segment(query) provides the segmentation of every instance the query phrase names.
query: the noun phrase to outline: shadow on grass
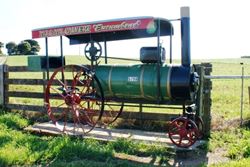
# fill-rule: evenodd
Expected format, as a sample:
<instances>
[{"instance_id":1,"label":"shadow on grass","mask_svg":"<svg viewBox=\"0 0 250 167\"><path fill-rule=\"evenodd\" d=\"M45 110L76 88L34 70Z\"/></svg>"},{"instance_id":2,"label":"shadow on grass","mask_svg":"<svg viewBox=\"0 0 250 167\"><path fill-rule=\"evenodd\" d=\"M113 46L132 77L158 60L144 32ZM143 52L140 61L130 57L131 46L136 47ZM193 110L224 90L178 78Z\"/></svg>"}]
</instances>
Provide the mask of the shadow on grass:
<instances>
[{"instance_id":1,"label":"shadow on grass","mask_svg":"<svg viewBox=\"0 0 250 167\"><path fill-rule=\"evenodd\" d=\"M204 138L206 141L196 148L196 147L191 148L187 149L183 149L175 147L174 149L168 149L167 153L163 154L159 154L155 155L154 152L149 152L151 153L143 156L149 156L151 160L152 161L147 164L154 164L170 166L186 166L184 165L191 166L206 166L208 163L208 147L209 143L208 138ZM116 127L123 128L136 129L152 131L158 131L162 132L162 129L166 129L166 133L167 133L168 125L166 122L156 121L149 121L129 120L121 120L117 126L116 124ZM125 147L120 150L129 150L128 146ZM136 152L138 153L132 153L134 155L141 156L140 153ZM120 142L119 147L123 146ZM126 152L130 154L131 154L131 152ZM135 147L137 146L132 146Z\"/></svg>"},{"instance_id":2,"label":"shadow on grass","mask_svg":"<svg viewBox=\"0 0 250 167\"><path fill-rule=\"evenodd\" d=\"M136 142L126 139L119 139L114 142L103 142L91 139L87 139L73 138L68 136L52 137L40 136L24 133L19 130L28 125L27 120L11 114L0 115L0 124L4 125L1 129L3 134L0 138L0 166L22 165L26 165L30 166L34 165L65 166L112 166L110 167L119 166L144 166L161 165L166 166L179 165L185 163L184 158L187 157L191 159L188 154L179 159L180 153L173 149L167 148L164 146L147 145L140 142ZM199 156L203 158L203 162L206 162L205 158L207 154L201 154L201 152L196 152L195 157Z\"/></svg>"},{"instance_id":3,"label":"shadow on grass","mask_svg":"<svg viewBox=\"0 0 250 167\"><path fill-rule=\"evenodd\" d=\"M207 140L204 144L202 144L196 148L194 149L177 149L176 152L175 156L173 160L174 161L170 163L172 167L173 166L189 166L196 167L207 166L208 164L208 146L209 144Z\"/></svg>"}]
</instances>

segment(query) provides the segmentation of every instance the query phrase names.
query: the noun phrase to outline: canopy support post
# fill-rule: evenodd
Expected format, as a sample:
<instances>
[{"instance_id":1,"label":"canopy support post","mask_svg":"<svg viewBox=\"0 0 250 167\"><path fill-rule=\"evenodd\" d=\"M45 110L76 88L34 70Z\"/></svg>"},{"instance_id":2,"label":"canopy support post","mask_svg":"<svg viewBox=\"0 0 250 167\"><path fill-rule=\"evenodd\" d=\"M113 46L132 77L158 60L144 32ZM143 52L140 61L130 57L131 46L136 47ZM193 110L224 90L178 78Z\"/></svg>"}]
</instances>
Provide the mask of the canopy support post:
<instances>
[{"instance_id":1,"label":"canopy support post","mask_svg":"<svg viewBox=\"0 0 250 167\"><path fill-rule=\"evenodd\" d=\"M104 47L105 55L105 64L108 64L107 57L107 43L105 39L104 43Z\"/></svg>"},{"instance_id":2,"label":"canopy support post","mask_svg":"<svg viewBox=\"0 0 250 167\"><path fill-rule=\"evenodd\" d=\"M63 67L65 63L64 61L63 48L63 39L61 35L60 38L60 50L61 64L62 62L61 66ZM63 71L62 74L62 81L66 80L65 79Z\"/></svg>"},{"instance_id":3,"label":"canopy support post","mask_svg":"<svg viewBox=\"0 0 250 167\"><path fill-rule=\"evenodd\" d=\"M160 41L160 21L158 18L157 23L157 27L158 27L157 31L158 29L157 34L157 48L158 54L157 69L157 100L158 104L160 104L161 98L160 82L160 71L161 61L161 57L160 52L161 54Z\"/></svg>"},{"instance_id":4,"label":"canopy support post","mask_svg":"<svg viewBox=\"0 0 250 167\"><path fill-rule=\"evenodd\" d=\"M46 70L47 76L47 80L49 80L49 63L48 50L48 37L46 37L45 40L45 45L46 59Z\"/></svg>"}]
</instances>

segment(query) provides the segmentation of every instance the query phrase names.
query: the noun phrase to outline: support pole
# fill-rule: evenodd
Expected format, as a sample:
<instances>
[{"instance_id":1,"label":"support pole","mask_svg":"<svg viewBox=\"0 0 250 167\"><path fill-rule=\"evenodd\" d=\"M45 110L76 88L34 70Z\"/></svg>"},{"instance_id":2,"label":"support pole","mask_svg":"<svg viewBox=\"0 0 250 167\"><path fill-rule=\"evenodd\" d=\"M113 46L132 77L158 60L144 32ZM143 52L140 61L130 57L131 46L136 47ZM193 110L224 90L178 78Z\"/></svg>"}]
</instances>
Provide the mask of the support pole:
<instances>
[{"instance_id":1,"label":"support pole","mask_svg":"<svg viewBox=\"0 0 250 167\"><path fill-rule=\"evenodd\" d=\"M63 40L61 35L60 38L60 50L61 64L62 62L61 66L63 67L65 63L64 61L63 48ZM66 80L65 79L64 73L62 71L62 81Z\"/></svg>"},{"instance_id":2,"label":"support pole","mask_svg":"<svg viewBox=\"0 0 250 167\"><path fill-rule=\"evenodd\" d=\"M108 62L107 59L107 43L105 39L104 43L104 47L105 55L105 64L109 63Z\"/></svg>"},{"instance_id":3,"label":"support pole","mask_svg":"<svg viewBox=\"0 0 250 167\"><path fill-rule=\"evenodd\" d=\"M241 82L242 80L241 85L241 103L240 118L240 124L242 127L243 123L243 107L244 93L244 64L242 63L240 63L242 68L242 78Z\"/></svg>"},{"instance_id":4,"label":"support pole","mask_svg":"<svg viewBox=\"0 0 250 167\"><path fill-rule=\"evenodd\" d=\"M48 39L46 36L45 40L45 44L46 58L46 68L47 76L47 80L49 80L49 63L48 50Z\"/></svg>"},{"instance_id":5,"label":"support pole","mask_svg":"<svg viewBox=\"0 0 250 167\"><path fill-rule=\"evenodd\" d=\"M161 52L160 48L161 50L160 45L160 32L161 34L160 29L160 21L158 18L157 25L158 29L157 34L157 48L158 52L157 71L157 102L160 103L161 99L161 92L160 87L161 89L160 82L160 73L161 61L161 57L160 52Z\"/></svg>"},{"instance_id":6,"label":"support pole","mask_svg":"<svg viewBox=\"0 0 250 167\"><path fill-rule=\"evenodd\" d=\"M61 61L62 65L63 67L65 63L64 61L63 48L63 40L61 35L60 38L60 53L61 59L62 63Z\"/></svg>"},{"instance_id":7,"label":"support pole","mask_svg":"<svg viewBox=\"0 0 250 167\"><path fill-rule=\"evenodd\" d=\"M47 82L46 77L46 72L44 71L42 72L43 80L43 87L44 101L44 107L46 107L46 102L45 104L46 100L46 92L45 94L46 90L46 82L47 84L46 80Z\"/></svg>"}]
</instances>

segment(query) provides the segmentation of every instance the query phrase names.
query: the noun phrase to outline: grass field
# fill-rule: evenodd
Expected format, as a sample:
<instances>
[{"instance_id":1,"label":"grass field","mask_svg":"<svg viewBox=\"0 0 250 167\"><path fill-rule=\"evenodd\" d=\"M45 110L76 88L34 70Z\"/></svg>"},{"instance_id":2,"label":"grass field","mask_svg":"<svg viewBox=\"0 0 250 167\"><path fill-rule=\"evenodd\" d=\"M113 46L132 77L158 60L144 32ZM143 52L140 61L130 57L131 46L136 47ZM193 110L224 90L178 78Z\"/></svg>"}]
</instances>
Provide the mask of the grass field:
<instances>
[{"instance_id":1,"label":"grass field","mask_svg":"<svg viewBox=\"0 0 250 167\"><path fill-rule=\"evenodd\" d=\"M150 156L154 157L159 164L166 164L168 159L171 157L173 150L153 145L146 145L142 143L136 143L128 140L122 139L112 142L101 142L90 139L71 138L67 136L56 137L38 136L22 132L22 129L30 124L31 122L17 114L8 113L6 114L0 113L0 166L12 166L10 165L18 166L22 165L29 166L37 165L48 166L93 166L97 167L106 166L150 166L147 165L132 163L126 160L119 159L115 158L117 154L126 154L133 155Z\"/></svg>"},{"instance_id":2,"label":"grass field","mask_svg":"<svg viewBox=\"0 0 250 167\"><path fill-rule=\"evenodd\" d=\"M119 154L134 155L141 157L150 157L156 160L158 164L169 166L168 161L174 154L173 150L155 146L135 143L127 140L120 140L113 143L104 143L92 140L86 140L74 139L67 137L53 137L39 136L23 133L22 128L33 123L19 115L8 114L0 114L0 166L19 165L42 165L49 164L52 166L151 166L151 165L135 163L125 160L117 159L115 155ZM227 163L213 165L216 166L247 166L250 162L250 139L249 123L243 127L239 127L240 110L241 80L238 80L213 80L212 99L212 125L214 129L211 134L211 139L200 149L212 152L216 152L222 149L224 153L231 161ZM244 64L245 75L250 75L250 59L219 59L214 60L194 60L195 65L201 62L211 62L213 66L213 70L212 75L241 75L241 67L240 63L243 62ZM244 79L244 100L243 117L246 121L250 119L250 103L248 93L248 87L250 87L250 79ZM8 59L7 65L27 65L27 61L26 57L22 56L17 57L13 56ZM42 87L34 86L11 86L9 89L19 91L27 91L38 92L42 91ZM9 78L42 78L41 73L12 73ZM16 98L10 99L14 103L19 103L43 105L42 100L35 100ZM87 61L82 57L69 56L66 59L67 64L79 64ZM113 62L118 64L121 62L115 61Z\"/></svg>"},{"instance_id":3,"label":"grass field","mask_svg":"<svg viewBox=\"0 0 250 167\"><path fill-rule=\"evenodd\" d=\"M231 80L220 80L213 80L212 97L213 104L212 106L212 110L215 116L219 118L223 117L225 119L239 118L240 114L241 94L241 79ZM241 67L240 63L243 62L244 66L245 75L250 75L250 59L215 59L213 60L194 60L193 63L197 64L203 62L211 62L213 66L213 70L212 75L241 75ZM248 93L248 88L250 85L250 79L244 79L244 103L243 114L244 118L250 118L249 106L250 108ZM42 86L28 86L14 85L10 86L10 90L21 91L40 92L44 91ZM27 58L24 56L13 56L8 58L7 64L11 66L15 65L18 66L27 66ZM23 73L10 73L10 78L27 78L31 79L35 78L40 79L42 78L42 73L35 73L37 72L29 73ZM84 57L74 56L66 56L66 64L87 64L88 62ZM14 103L21 103L28 104L30 103L38 105L44 105L42 100L27 99L17 98L11 98L10 101ZM128 63L127 61L123 61L111 60L111 63L115 64ZM174 61L177 63L179 61Z\"/></svg>"}]
</instances>

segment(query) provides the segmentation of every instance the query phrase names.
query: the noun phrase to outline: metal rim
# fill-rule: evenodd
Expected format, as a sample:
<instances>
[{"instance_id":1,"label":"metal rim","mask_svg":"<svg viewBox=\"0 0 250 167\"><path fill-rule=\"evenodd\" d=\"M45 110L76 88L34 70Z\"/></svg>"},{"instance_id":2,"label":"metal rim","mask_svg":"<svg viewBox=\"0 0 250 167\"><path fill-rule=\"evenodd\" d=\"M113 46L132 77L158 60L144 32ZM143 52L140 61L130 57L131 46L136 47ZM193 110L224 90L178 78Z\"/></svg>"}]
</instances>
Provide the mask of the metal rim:
<instances>
[{"instance_id":1,"label":"metal rim","mask_svg":"<svg viewBox=\"0 0 250 167\"><path fill-rule=\"evenodd\" d=\"M195 116L195 122L197 126L199 134L198 135L198 139L202 139L204 135L204 124L202 118L199 116Z\"/></svg>"},{"instance_id":2,"label":"metal rim","mask_svg":"<svg viewBox=\"0 0 250 167\"><path fill-rule=\"evenodd\" d=\"M185 117L179 117L171 122L169 132L168 132L170 140L177 146L179 147L186 148L192 146L196 141L199 135L198 129L196 125L192 120Z\"/></svg>"},{"instance_id":3,"label":"metal rim","mask_svg":"<svg viewBox=\"0 0 250 167\"><path fill-rule=\"evenodd\" d=\"M104 105L104 101L102 89L100 84L94 74L90 72L87 68L83 66L71 65L66 65L55 70L48 82L46 90L45 99L47 110L49 117L56 126L58 128L63 132L67 133L80 134L85 134L91 131L100 120L103 113ZM68 122L72 122L73 127L66 128Z\"/></svg>"},{"instance_id":4,"label":"metal rim","mask_svg":"<svg viewBox=\"0 0 250 167\"><path fill-rule=\"evenodd\" d=\"M124 107L124 103L117 103L120 105L113 105L111 101L107 102L106 100L105 105L105 109L103 113L102 120L102 124L105 126L111 125L112 124L118 119L122 112ZM120 106L119 108L118 110L118 106Z\"/></svg>"}]
</instances>

